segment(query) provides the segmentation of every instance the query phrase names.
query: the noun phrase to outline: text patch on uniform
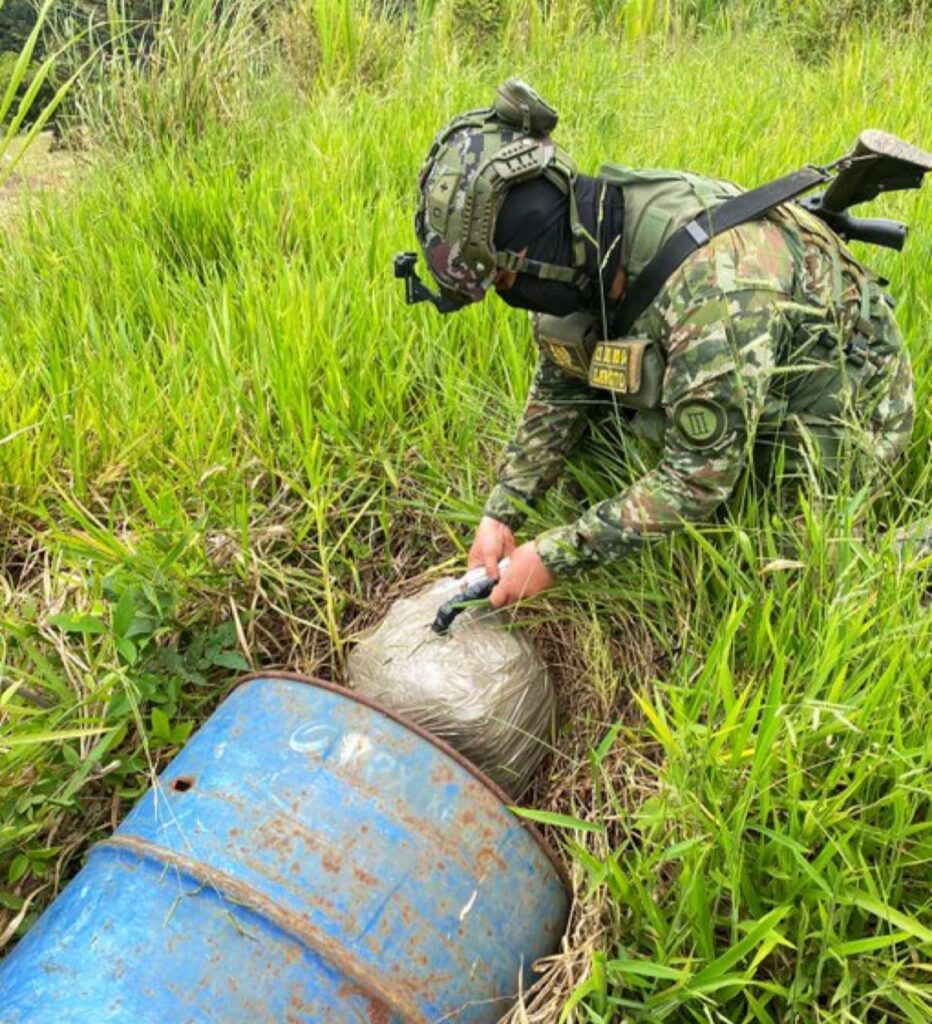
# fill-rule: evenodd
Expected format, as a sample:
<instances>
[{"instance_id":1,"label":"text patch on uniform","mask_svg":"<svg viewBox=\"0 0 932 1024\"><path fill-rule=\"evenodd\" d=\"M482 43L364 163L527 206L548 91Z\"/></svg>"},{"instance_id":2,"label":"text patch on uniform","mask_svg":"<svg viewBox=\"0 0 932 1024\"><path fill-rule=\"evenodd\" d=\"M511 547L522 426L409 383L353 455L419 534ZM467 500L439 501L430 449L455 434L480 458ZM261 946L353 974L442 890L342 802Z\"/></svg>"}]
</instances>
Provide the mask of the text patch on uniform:
<instances>
[{"instance_id":1,"label":"text patch on uniform","mask_svg":"<svg viewBox=\"0 0 932 1024\"><path fill-rule=\"evenodd\" d=\"M589 382L594 386L608 389L621 394L637 394L641 387L641 373L644 349L648 343L641 341L602 341L595 346L589 368Z\"/></svg>"}]
</instances>

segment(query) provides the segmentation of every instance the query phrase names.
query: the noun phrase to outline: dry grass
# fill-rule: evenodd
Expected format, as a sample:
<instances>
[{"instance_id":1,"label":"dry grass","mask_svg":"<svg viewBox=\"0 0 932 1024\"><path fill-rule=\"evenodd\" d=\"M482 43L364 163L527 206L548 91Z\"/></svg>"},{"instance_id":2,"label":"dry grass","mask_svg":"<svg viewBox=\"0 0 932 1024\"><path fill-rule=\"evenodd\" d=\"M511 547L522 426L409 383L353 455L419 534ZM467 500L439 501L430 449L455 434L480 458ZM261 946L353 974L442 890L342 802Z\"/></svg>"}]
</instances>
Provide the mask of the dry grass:
<instances>
[{"instance_id":1,"label":"dry grass","mask_svg":"<svg viewBox=\"0 0 932 1024\"><path fill-rule=\"evenodd\" d=\"M595 886L579 855L580 848L600 863L623 844L630 828L625 819L656 789L654 762L660 752L643 736L643 716L631 695L656 676L665 659L646 629L635 620L618 617L604 624L582 611L577 620L530 625L555 677L559 703L559 733L553 750L523 801L524 805L565 815L602 827L604 832L575 832L572 841L576 850L567 848L565 831L543 825L544 835L555 850L561 851L571 881L573 899L567 929L559 952L535 965L541 979L521 997L513 1010L502 1020L502 1024L554 1024L571 995L590 975L593 959L613 935L614 906L606 888Z\"/></svg>"},{"instance_id":2,"label":"dry grass","mask_svg":"<svg viewBox=\"0 0 932 1024\"><path fill-rule=\"evenodd\" d=\"M16 218L29 204L30 200L47 193L64 193L78 184L80 180L81 160L73 150L56 148L53 132L43 132L33 142L22 156L12 173L0 183L0 223L8 232ZM14 141L1 158L5 164L10 164L19 155L21 142Z\"/></svg>"}]
</instances>

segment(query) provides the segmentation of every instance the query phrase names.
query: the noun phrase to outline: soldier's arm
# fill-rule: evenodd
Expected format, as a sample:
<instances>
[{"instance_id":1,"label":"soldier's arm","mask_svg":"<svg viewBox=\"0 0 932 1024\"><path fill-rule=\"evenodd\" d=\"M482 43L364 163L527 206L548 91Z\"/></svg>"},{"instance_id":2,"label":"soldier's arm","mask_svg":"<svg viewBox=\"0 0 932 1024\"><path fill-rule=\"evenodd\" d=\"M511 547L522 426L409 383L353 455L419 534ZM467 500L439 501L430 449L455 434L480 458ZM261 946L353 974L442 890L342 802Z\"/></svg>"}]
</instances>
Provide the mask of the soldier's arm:
<instances>
[{"instance_id":1,"label":"soldier's arm","mask_svg":"<svg viewBox=\"0 0 932 1024\"><path fill-rule=\"evenodd\" d=\"M499 520L515 531L526 517L521 506L532 506L558 478L567 455L574 449L585 429L587 420L587 405L591 400L591 390L587 382L565 372L548 354L541 352L522 418L512 439L506 448L498 470L496 482L488 498L483 514Z\"/></svg>"},{"instance_id":2,"label":"soldier's arm","mask_svg":"<svg viewBox=\"0 0 932 1024\"><path fill-rule=\"evenodd\" d=\"M668 360L662 395L668 421L661 463L622 493L587 510L576 522L544 533L537 540L537 550L544 563L558 576L570 575L596 564L619 559L657 538L680 528L684 522L703 522L730 496L748 457L775 363L775 351L785 328L777 300L784 294L776 288L736 284L738 269L719 253L711 267L685 268L676 287L668 287L661 308L667 331Z\"/></svg>"}]
</instances>

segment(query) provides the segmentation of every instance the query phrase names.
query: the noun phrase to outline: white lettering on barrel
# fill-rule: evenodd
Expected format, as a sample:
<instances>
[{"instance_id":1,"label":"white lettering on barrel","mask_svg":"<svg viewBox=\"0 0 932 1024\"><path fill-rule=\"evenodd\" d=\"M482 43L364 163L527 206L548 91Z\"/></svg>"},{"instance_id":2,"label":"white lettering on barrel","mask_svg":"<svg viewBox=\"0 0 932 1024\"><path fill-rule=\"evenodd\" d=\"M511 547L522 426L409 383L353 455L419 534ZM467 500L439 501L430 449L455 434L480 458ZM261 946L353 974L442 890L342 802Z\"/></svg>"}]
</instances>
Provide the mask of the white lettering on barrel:
<instances>
[{"instance_id":1,"label":"white lettering on barrel","mask_svg":"<svg viewBox=\"0 0 932 1024\"><path fill-rule=\"evenodd\" d=\"M332 756L334 763L368 786L408 807L420 807L426 819L441 827L450 823L456 815L456 798L461 790L459 786L450 784L435 786L425 785L425 781L419 772L413 772L410 766L384 749L379 749L377 743L383 738L377 733L373 736L355 731L344 731L333 725L313 721L304 723L294 730L289 740L289 747L297 753L314 757L324 763ZM474 899L464 909L466 914L471 910Z\"/></svg>"},{"instance_id":2,"label":"white lettering on barrel","mask_svg":"<svg viewBox=\"0 0 932 1024\"><path fill-rule=\"evenodd\" d=\"M365 758L372 749L372 743L368 736L355 732L348 732L341 738L337 753L337 758L340 764L344 766L357 763Z\"/></svg>"},{"instance_id":3,"label":"white lettering on barrel","mask_svg":"<svg viewBox=\"0 0 932 1024\"><path fill-rule=\"evenodd\" d=\"M298 753L315 755L323 760L340 737L340 732L336 727L310 722L298 727L291 735L289 743L291 749Z\"/></svg>"},{"instance_id":4,"label":"white lettering on barrel","mask_svg":"<svg viewBox=\"0 0 932 1024\"><path fill-rule=\"evenodd\" d=\"M477 887L472 893L469 899L460 911L459 918L461 923L473 908L477 899L479 891Z\"/></svg>"},{"instance_id":5,"label":"white lettering on barrel","mask_svg":"<svg viewBox=\"0 0 932 1024\"><path fill-rule=\"evenodd\" d=\"M426 812L431 819L436 821L440 824L448 824L455 816L455 807L452 801L444 795L442 791L438 790L432 794L426 808Z\"/></svg>"}]
</instances>

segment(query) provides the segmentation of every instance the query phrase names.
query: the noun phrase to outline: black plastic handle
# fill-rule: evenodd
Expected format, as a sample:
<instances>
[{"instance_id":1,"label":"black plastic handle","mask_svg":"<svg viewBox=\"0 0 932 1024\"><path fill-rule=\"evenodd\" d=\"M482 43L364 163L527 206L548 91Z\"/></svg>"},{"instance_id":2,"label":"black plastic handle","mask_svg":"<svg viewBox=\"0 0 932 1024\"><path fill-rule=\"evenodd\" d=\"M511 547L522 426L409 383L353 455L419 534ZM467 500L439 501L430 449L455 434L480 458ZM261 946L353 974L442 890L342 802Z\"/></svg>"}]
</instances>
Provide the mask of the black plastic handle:
<instances>
[{"instance_id":1,"label":"black plastic handle","mask_svg":"<svg viewBox=\"0 0 932 1024\"><path fill-rule=\"evenodd\" d=\"M449 630L458 615L465 610L467 603L488 598L498 581L487 576L466 587L463 591L446 602L439 608L431 628L437 635L443 635Z\"/></svg>"}]
</instances>

